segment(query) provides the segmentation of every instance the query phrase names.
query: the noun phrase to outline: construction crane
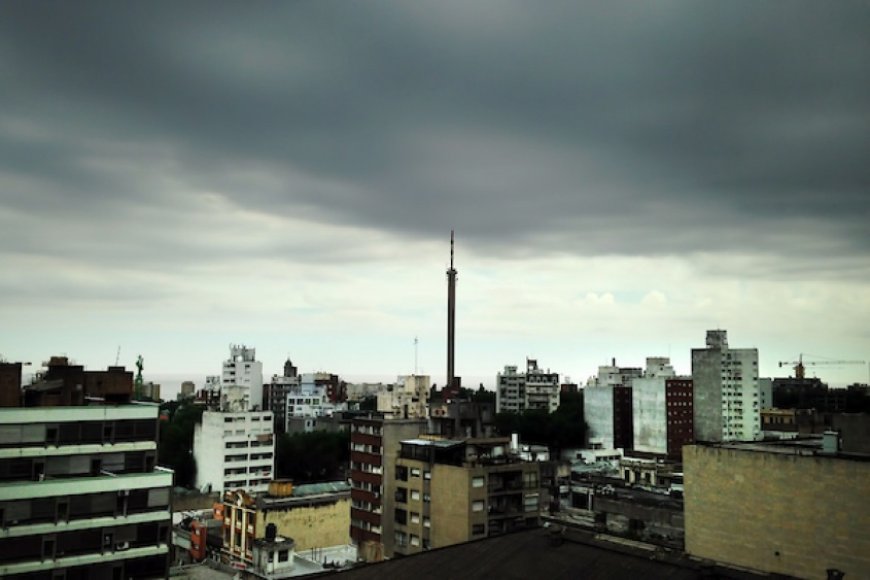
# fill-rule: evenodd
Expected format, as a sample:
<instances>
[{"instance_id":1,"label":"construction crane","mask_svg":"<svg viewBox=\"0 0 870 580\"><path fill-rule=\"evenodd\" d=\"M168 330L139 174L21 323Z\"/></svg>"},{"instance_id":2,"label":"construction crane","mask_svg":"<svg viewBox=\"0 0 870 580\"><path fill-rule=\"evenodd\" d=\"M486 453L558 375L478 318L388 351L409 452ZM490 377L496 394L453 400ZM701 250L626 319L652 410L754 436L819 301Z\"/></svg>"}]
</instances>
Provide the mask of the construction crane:
<instances>
[{"instance_id":1,"label":"construction crane","mask_svg":"<svg viewBox=\"0 0 870 580\"><path fill-rule=\"evenodd\" d=\"M779 367L787 366L792 367L795 371L795 377L798 379L805 379L805 365L822 366L833 366L859 364L866 364L866 361L860 360L834 360L812 361L803 362L803 353L800 353L798 361L780 361L778 364Z\"/></svg>"}]
</instances>

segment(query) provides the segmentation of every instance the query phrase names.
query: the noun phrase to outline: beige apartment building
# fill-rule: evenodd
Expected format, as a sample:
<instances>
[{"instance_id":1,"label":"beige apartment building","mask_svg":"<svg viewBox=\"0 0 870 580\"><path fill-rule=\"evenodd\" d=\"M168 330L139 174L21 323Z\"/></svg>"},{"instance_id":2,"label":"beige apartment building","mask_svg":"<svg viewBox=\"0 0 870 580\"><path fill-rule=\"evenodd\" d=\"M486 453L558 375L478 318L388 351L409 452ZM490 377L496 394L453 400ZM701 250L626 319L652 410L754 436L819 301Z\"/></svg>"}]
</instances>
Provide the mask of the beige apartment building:
<instances>
[{"instance_id":1,"label":"beige apartment building","mask_svg":"<svg viewBox=\"0 0 870 580\"><path fill-rule=\"evenodd\" d=\"M384 543L393 553L406 555L538 525L541 502L539 463L524 461L509 452L510 440L506 438L444 440L421 438L402 441L394 473L394 510L385 516L393 521L393 536L384 538Z\"/></svg>"}]
</instances>

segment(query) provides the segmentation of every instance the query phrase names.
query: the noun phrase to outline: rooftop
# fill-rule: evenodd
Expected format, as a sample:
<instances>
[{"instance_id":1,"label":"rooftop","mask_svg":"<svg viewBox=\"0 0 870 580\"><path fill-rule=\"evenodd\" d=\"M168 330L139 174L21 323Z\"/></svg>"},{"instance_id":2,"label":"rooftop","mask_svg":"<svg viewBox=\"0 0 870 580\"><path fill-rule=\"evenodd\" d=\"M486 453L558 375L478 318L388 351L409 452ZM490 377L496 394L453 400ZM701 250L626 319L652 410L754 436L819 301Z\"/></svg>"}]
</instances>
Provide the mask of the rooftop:
<instances>
[{"instance_id":1,"label":"rooftop","mask_svg":"<svg viewBox=\"0 0 870 580\"><path fill-rule=\"evenodd\" d=\"M852 460L859 461L870 461L870 454L838 451L834 452L824 452L823 447L823 439L820 435L784 440L759 441L705 442L697 442L695 446L702 447L726 449L740 451L769 453L786 455L811 456L823 458Z\"/></svg>"},{"instance_id":2,"label":"rooftop","mask_svg":"<svg viewBox=\"0 0 870 580\"><path fill-rule=\"evenodd\" d=\"M630 544L605 541L590 533L555 526L518 532L461 544L325 575L348 580L358 579L407 578L441 580L445 578L523 580L530 578L602 580L669 579L675 580L714 579L748 580L763 577L750 572L702 563L655 548L643 549Z\"/></svg>"}]
</instances>

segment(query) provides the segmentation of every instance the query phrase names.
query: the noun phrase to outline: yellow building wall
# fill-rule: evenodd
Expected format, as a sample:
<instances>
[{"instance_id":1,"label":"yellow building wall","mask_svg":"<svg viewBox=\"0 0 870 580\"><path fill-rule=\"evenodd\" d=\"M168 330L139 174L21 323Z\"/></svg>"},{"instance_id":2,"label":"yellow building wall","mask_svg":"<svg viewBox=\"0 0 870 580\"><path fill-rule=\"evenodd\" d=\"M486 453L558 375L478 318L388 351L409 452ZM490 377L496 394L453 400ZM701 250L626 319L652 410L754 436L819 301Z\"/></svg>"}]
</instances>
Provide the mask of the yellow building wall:
<instances>
[{"instance_id":1,"label":"yellow building wall","mask_svg":"<svg viewBox=\"0 0 870 580\"><path fill-rule=\"evenodd\" d=\"M431 497L430 511L432 524L431 537L432 548L438 548L470 540L470 523L471 503L469 491L470 485L469 470L461 467L437 464L432 466Z\"/></svg>"},{"instance_id":2,"label":"yellow building wall","mask_svg":"<svg viewBox=\"0 0 870 580\"><path fill-rule=\"evenodd\" d=\"M277 526L277 535L292 538L295 542L295 547L297 551L349 544L350 515L351 499L347 497L330 503L308 506L296 506L291 509L262 511L257 513L255 535L258 539L265 537L266 524L273 523Z\"/></svg>"},{"instance_id":3,"label":"yellow building wall","mask_svg":"<svg viewBox=\"0 0 870 580\"><path fill-rule=\"evenodd\" d=\"M845 578L870 578L870 462L820 456L802 456L702 446L686 446L684 450L686 551L694 556L772 573L786 574L802 578L825 578L827 568L835 568L846 573Z\"/></svg>"}]
</instances>

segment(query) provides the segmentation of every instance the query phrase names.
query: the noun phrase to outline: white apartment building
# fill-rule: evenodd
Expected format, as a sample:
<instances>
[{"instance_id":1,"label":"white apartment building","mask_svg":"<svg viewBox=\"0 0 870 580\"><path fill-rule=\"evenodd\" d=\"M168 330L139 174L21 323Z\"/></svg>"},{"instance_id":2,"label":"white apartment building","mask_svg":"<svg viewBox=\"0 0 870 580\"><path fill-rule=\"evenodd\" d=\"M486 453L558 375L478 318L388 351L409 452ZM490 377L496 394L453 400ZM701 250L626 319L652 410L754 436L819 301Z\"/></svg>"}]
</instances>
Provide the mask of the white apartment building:
<instances>
[{"instance_id":1,"label":"white apartment building","mask_svg":"<svg viewBox=\"0 0 870 580\"><path fill-rule=\"evenodd\" d=\"M173 481L173 472L155 466L157 454L158 409L156 405L139 404L119 406L0 408L0 578L147 578L166 577L168 573L171 520L170 493Z\"/></svg>"},{"instance_id":2,"label":"white apartment building","mask_svg":"<svg viewBox=\"0 0 870 580\"><path fill-rule=\"evenodd\" d=\"M631 387L634 378L643 376L643 369L636 367L618 367L614 358L611 365L598 366L598 374L587 381L587 386L620 386Z\"/></svg>"},{"instance_id":3,"label":"white apartment building","mask_svg":"<svg viewBox=\"0 0 870 580\"><path fill-rule=\"evenodd\" d=\"M748 441L761 439L760 409L761 403L758 370L758 350L754 348L733 349L728 347L727 330L708 330L705 349L692 349L692 374L694 382L694 426L696 439L700 441Z\"/></svg>"},{"instance_id":4,"label":"white apartment building","mask_svg":"<svg viewBox=\"0 0 870 580\"><path fill-rule=\"evenodd\" d=\"M431 377L427 375L408 375L398 377L396 383L393 387L377 394L377 410L391 417L406 419L424 418L428 417L428 400L431 387Z\"/></svg>"},{"instance_id":5,"label":"white apartment building","mask_svg":"<svg viewBox=\"0 0 870 580\"><path fill-rule=\"evenodd\" d=\"M228 412L205 411L202 416L202 422L196 425L194 435L194 455L197 466L196 486L200 489L209 489L213 492L241 489L254 493L267 491L269 480L274 479L275 451L272 411Z\"/></svg>"},{"instance_id":6,"label":"white apartment building","mask_svg":"<svg viewBox=\"0 0 870 580\"><path fill-rule=\"evenodd\" d=\"M526 373L518 373L516 366L506 365L503 372L497 374L496 402L497 412L521 412L527 410L541 410L551 413L558 409L560 398L560 391L559 374L540 368L536 359L527 359Z\"/></svg>"},{"instance_id":7,"label":"white apartment building","mask_svg":"<svg viewBox=\"0 0 870 580\"><path fill-rule=\"evenodd\" d=\"M253 410L261 410L263 398L263 383L262 362L255 360L255 348L249 348L244 345L230 345L230 358L223 362L221 378L222 407L236 411Z\"/></svg>"}]
</instances>

